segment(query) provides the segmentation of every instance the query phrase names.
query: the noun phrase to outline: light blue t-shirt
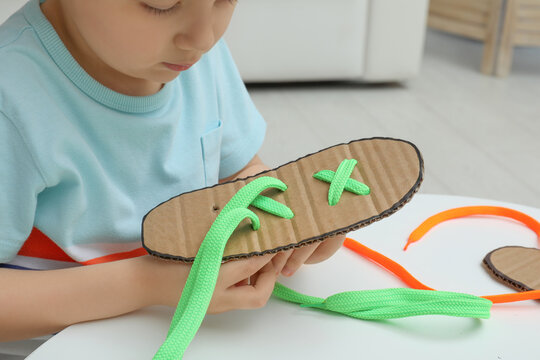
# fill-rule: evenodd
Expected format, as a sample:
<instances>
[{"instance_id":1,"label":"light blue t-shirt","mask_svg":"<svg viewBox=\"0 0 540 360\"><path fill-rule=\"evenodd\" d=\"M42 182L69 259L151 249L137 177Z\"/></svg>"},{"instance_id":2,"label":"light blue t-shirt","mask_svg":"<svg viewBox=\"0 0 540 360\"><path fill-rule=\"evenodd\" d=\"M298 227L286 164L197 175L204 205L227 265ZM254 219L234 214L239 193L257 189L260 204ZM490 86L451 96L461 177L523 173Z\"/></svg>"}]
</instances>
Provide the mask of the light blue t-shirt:
<instances>
[{"instance_id":1,"label":"light blue t-shirt","mask_svg":"<svg viewBox=\"0 0 540 360\"><path fill-rule=\"evenodd\" d=\"M26 267L16 261L16 255L35 225L77 262L108 254L140 247L141 222L144 215L158 204L180 193L212 185L242 169L256 154L263 142L266 125L252 102L225 43L222 39L193 66L166 85L156 94L144 97L126 96L108 89L89 76L72 57L40 9L38 0L31 0L0 27L0 263L9 263Z\"/></svg>"}]
</instances>

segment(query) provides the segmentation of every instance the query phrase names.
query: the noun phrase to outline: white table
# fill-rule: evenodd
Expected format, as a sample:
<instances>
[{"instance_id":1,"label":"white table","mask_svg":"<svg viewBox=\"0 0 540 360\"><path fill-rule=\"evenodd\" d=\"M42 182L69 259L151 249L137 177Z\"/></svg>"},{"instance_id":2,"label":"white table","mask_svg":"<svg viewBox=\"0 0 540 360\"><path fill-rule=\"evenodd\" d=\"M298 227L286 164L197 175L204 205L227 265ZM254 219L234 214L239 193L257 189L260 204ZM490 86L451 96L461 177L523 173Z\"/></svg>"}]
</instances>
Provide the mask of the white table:
<instances>
[{"instance_id":1,"label":"white table","mask_svg":"<svg viewBox=\"0 0 540 360\"><path fill-rule=\"evenodd\" d=\"M206 317L197 335L185 354L184 359L338 359L525 359L540 359L540 350L537 345L540 326L540 304L534 301L493 306L490 320L427 316L376 322L363 321L308 309L272 298L264 309L237 311ZM420 241L404 252L402 248L409 233L426 218L436 213L453 207L473 205L498 205L514 208L540 220L540 209L474 198L420 194L394 215L348 235L399 262L421 281L437 289L485 295L513 291L491 278L480 265L484 255L496 248L506 245L538 246L536 235L526 227L514 221L493 217L473 217L448 221L434 228ZM165 338L174 309L162 307L150 307L122 317L71 326L50 339L27 358L31 360L96 359L151 359ZM292 278L283 278L281 283L306 294L324 297L343 291L404 286L400 281L384 270L343 247L332 258L321 264L303 266Z\"/></svg>"}]
</instances>

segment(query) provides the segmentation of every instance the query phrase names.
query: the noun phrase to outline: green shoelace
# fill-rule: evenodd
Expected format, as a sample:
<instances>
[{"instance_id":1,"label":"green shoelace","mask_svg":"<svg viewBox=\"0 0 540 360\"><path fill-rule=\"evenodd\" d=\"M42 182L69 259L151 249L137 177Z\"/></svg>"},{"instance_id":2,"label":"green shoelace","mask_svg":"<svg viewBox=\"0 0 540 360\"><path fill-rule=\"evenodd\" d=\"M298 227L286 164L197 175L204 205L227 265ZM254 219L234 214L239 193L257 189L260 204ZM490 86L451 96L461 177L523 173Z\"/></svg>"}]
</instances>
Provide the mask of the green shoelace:
<instances>
[{"instance_id":1,"label":"green shoelace","mask_svg":"<svg viewBox=\"0 0 540 360\"><path fill-rule=\"evenodd\" d=\"M254 180L239 190L220 212L204 239L196 256L174 315L165 341L153 358L158 360L180 359L198 330L205 316L215 288L226 243L240 222L247 218L251 220L253 230L258 230L260 226L259 218L247 207L252 205L268 213L289 219L295 215L286 205L259 194L272 187L284 191L288 188L283 182L275 178L265 176ZM402 288L343 292L331 296L325 299L301 294L276 282L273 295L281 299L315 309L334 312L359 319L370 320L388 319L421 315L442 315L478 318L489 318L492 302L476 296L460 293ZM335 173L329 170L324 170L314 175L314 177L330 183L329 204L336 205L344 190L364 195L369 193L369 189L366 185L349 178L357 160L344 160Z\"/></svg>"}]
</instances>

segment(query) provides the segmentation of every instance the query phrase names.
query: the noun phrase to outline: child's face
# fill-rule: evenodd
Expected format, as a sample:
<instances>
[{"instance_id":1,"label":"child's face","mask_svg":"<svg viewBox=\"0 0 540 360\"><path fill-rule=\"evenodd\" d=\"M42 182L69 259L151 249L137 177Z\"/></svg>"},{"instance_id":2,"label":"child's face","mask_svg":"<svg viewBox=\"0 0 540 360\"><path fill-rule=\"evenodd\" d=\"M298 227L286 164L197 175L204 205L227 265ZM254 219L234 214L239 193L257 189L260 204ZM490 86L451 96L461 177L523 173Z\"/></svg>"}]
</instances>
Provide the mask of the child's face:
<instances>
[{"instance_id":1,"label":"child's face","mask_svg":"<svg viewBox=\"0 0 540 360\"><path fill-rule=\"evenodd\" d=\"M210 50L223 35L231 19L235 6L235 0L100 0L47 0L42 6L43 11L49 19L74 57L89 74L105 85L115 90L132 95L145 95L156 92L164 83L172 80L179 75L179 71L171 68L165 64L192 64L199 60L203 54Z\"/></svg>"}]
</instances>

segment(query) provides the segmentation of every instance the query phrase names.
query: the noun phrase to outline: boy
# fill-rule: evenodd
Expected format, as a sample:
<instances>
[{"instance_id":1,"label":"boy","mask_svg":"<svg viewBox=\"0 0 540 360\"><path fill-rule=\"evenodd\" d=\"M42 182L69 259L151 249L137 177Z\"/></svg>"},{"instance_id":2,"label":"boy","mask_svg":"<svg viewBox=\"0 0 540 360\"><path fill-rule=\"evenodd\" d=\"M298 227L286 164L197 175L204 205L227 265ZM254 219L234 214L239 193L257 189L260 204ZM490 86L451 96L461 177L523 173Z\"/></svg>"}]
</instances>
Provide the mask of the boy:
<instances>
[{"instance_id":1,"label":"boy","mask_svg":"<svg viewBox=\"0 0 540 360\"><path fill-rule=\"evenodd\" d=\"M32 0L0 27L0 191L0 289L0 341L17 340L56 332L73 323L116 316L153 304L176 305L189 272L189 265L158 260L149 256L123 257L116 261L96 261L112 254L128 254L140 247L140 224L143 216L155 205L180 193L257 173L267 168L256 155L264 139L265 124L250 99L222 37L230 21L236 4L230 0L40 0ZM290 276L303 264L319 262L331 256L342 244L344 235L315 245L223 265L209 310L212 313L265 306L279 273ZM34 227L47 235L25 242Z\"/></svg>"}]
</instances>

